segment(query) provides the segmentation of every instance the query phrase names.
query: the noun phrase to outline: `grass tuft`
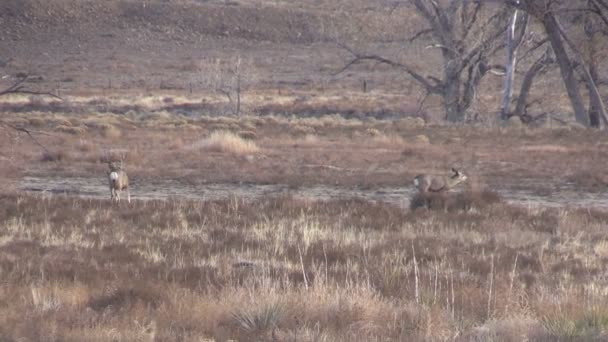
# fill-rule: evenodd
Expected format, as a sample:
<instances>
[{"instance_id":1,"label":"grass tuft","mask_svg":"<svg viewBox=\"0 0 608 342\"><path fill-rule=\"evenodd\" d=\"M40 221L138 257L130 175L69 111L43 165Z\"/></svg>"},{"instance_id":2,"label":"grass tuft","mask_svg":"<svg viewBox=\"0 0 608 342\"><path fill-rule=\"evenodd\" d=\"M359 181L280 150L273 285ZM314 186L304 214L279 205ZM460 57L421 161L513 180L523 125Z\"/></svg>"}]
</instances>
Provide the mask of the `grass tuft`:
<instances>
[{"instance_id":1,"label":"grass tuft","mask_svg":"<svg viewBox=\"0 0 608 342\"><path fill-rule=\"evenodd\" d=\"M239 154L239 155L257 153L259 149L255 142L243 138L229 131L215 131L211 133L211 135L195 144L195 147L208 151L228 153Z\"/></svg>"}]
</instances>

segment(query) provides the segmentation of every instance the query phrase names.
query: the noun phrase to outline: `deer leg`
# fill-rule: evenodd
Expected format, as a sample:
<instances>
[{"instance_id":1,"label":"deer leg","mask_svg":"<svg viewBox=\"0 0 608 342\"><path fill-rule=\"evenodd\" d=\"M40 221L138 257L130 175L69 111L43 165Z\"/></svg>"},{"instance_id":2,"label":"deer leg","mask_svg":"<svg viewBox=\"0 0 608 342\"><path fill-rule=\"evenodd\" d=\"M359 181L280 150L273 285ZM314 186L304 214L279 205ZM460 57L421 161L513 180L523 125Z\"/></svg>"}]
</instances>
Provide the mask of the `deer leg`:
<instances>
[{"instance_id":1,"label":"deer leg","mask_svg":"<svg viewBox=\"0 0 608 342\"><path fill-rule=\"evenodd\" d=\"M130 192L129 188L126 189L127 193L127 200L129 204L130 202Z\"/></svg>"}]
</instances>

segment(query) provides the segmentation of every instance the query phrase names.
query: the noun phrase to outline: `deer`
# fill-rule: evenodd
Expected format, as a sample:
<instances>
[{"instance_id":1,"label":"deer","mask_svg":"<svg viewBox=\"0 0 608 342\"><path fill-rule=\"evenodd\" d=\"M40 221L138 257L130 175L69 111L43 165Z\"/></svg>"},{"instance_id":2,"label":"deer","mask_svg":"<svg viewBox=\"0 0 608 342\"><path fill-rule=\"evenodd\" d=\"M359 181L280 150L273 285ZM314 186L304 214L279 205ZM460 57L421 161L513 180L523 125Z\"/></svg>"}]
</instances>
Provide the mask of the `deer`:
<instances>
[{"instance_id":1,"label":"deer","mask_svg":"<svg viewBox=\"0 0 608 342\"><path fill-rule=\"evenodd\" d=\"M424 193L435 192L433 193L447 192L467 180L467 176L463 173L453 168L451 170L453 174L449 176L441 176L425 174L421 174L417 175L414 179L414 186L418 189L420 193Z\"/></svg>"},{"instance_id":2,"label":"deer","mask_svg":"<svg viewBox=\"0 0 608 342\"><path fill-rule=\"evenodd\" d=\"M110 171L108 175L109 181L109 186L111 194L111 200L120 202L120 192L126 189L127 195L127 200L129 204L130 202L129 180L127 174L123 169L123 164L122 160L118 163L110 161L108 163Z\"/></svg>"},{"instance_id":3,"label":"deer","mask_svg":"<svg viewBox=\"0 0 608 342\"><path fill-rule=\"evenodd\" d=\"M420 174L415 177L413 181L414 185L418 190L419 194L425 198L425 203L427 208L429 207L430 195L435 194L445 194L460 184L465 182L467 180L467 176L463 173L452 167L452 175L440 175ZM444 200L444 211L447 211L446 204Z\"/></svg>"}]
</instances>

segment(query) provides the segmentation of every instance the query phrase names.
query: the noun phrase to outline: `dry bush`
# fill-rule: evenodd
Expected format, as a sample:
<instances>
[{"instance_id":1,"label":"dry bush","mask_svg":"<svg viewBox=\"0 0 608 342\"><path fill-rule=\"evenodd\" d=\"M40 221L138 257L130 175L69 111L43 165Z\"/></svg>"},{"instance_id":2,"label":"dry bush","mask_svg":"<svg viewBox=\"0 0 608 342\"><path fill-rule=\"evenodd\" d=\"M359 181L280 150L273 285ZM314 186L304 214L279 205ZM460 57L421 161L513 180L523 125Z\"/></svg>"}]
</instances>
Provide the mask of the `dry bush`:
<instances>
[{"instance_id":1,"label":"dry bush","mask_svg":"<svg viewBox=\"0 0 608 342\"><path fill-rule=\"evenodd\" d=\"M400 130L410 129L415 128L420 128L425 126L426 122L422 118L418 117L406 117L401 119L394 122L395 127Z\"/></svg>"},{"instance_id":2,"label":"dry bush","mask_svg":"<svg viewBox=\"0 0 608 342\"><path fill-rule=\"evenodd\" d=\"M391 135L377 135L372 137L371 141L372 145L384 148L392 148L396 149L403 148L406 143L402 137L398 135L393 134Z\"/></svg>"},{"instance_id":3,"label":"dry bush","mask_svg":"<svg viewBox=\"0 0 608 342\"><path fill-rule=\"evenodd\" d=\"M427 135L421 134L416 136L412 139L413 144L414 143L417 144L426 145L430 144L430 139Z\"/></svg>"},{"instance_id":4,"label":"dry bush","mask_svg":"<svg viewBox=\"0 0 608 342\"><path fill-rule=\"evenodd\" d=\"M209 151L239 154L247 154L256 153L259 151L259 147L252 140L246 140L239 136L229 131L213 131L211 135L196 143L193 147Z\"/></svg>"},{"instance_id":5,"label":"dry bush","mask_svg":"<svg viewBox=\"0 0 608 342\"><path fill-rule=\"evenodd\" d=\"M257 140L258 138L257 133L254 131L248 130L250 131L246 130L244 131L240 131L237 133L239 137L240 137L246 140Z\"/></svg>"},{"instance_id":6,"label":"dry bush","mask_svg":"<svg viewBox=\"0 0 608 342\"><path fill-rule=\"evenodd\" d=\"M315 134L317 130L313 127L304 125L296 124L290 127L294 134L299 135L308 135Z\"/></svg>"},{"instance_id":7,"label":"dry bush","mask_svg":"<svg viewBox=\"0 0 608 342\"><path fill-rule=\"evenodd\" d=\"M39 117L33 117L28 119L30 125L37 128L45 126L47 123L48 122L44 119Z\"/></svg>"},{"instance_id":8,"label":"dry bush","mask_svg":"<svg viewBox=\"0 0 608 342\"><path fill-rule=\"evenodd\" d=\"M85 133L86 129L82 127L68 126L59 125L54 128L55 131L74 135L81 135Z\"/></svg>"},{"instance_id":9,"label":"dry bush","mask_svg":"<svg viewBox=\"0 0 608 342\"><path fill-rule=\"evenodd\" d=\"M378 129L374 128L367 128L365 131L365 133L369 136L375 137L376 136L380 136L381 134L381 133Z\"/></svg>"},{"instance_id":10,"label":"dry bush","mask_svg":"<svg viewBox=\"0 0 608 342\"><path fill-rule=\"evenodd\" d=\"M107 124L109 125L104 125L100 127L102 136L109 139L116 139L121 137L122 133L120 129L113 125Z\"/></svg>"},{"instance_id":11,"label":"dry bush","mask_svg":"<svg viewBox=\"0 0 608 342\"><path fill-rule=\"evenodd\" d=\"M70 159L70 154L67 152L63 150L59 150L55 151L43 151L39 159L42 162L61 162Z\"/></svg>"}]
</instances>

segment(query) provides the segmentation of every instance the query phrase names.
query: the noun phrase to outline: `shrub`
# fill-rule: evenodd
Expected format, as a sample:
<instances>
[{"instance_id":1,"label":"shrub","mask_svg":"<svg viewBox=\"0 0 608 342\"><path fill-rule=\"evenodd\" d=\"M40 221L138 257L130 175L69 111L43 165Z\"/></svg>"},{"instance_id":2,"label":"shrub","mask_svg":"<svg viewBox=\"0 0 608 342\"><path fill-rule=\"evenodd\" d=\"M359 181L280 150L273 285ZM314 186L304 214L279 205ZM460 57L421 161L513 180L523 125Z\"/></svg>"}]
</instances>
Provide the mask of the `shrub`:
<instances>
[{"instance_id":1,"label":"shrub","mask_svg":"<svg viewBox=\"0 0 608 342\"><path fill-rule=\"evenodd\" d=\"M238 154L247 154L259 152L259 148L252 140L246 140L239 136L229 131L213 131L210 136L198 142L195 147L210 151L231 153Z\"/></svg>"}]
</instances>

